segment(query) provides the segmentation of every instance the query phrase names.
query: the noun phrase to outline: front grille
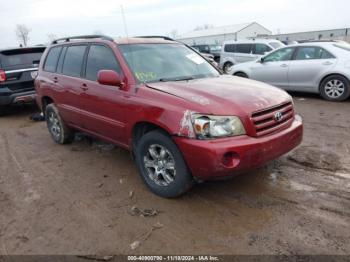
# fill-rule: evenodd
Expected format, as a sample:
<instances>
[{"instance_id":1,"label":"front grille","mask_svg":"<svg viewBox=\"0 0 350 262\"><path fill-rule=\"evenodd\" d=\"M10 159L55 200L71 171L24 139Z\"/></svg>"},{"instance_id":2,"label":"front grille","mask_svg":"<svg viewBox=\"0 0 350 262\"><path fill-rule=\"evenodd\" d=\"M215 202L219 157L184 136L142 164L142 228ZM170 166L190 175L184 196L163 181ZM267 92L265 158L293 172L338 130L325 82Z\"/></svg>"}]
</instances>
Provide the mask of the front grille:
<instances>
[{"instance_id":1,"label":"front grille","mask_svg":"<svg viewBox=\"0 0 350 262\"><path fill-rule=\"evenodd\" d=\"M294 111L292 102L288 102L280 105L253 113L251 118L255 128L256 136L261 136L266 135L272 133L289 125L289 123L293 120L294 116ZM280 120L276 119L276 114L279 113L282 117Z\"/></svg>"}]
</instances>

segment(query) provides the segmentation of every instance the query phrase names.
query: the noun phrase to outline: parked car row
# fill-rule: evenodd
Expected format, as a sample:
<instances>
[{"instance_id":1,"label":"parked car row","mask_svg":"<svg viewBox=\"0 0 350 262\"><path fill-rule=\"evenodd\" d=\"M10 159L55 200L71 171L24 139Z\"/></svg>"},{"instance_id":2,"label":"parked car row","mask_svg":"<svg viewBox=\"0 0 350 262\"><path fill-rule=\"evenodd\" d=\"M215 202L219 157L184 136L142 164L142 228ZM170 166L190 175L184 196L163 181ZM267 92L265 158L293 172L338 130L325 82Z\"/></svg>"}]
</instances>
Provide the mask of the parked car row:
<instances>
[{"instance_id":1,"label":"parked car row","mask_svg":"<svg viewBox=\"0 0 350 262\"><path fill-rule=\"evenodd\" d=\"M303 130L301 117L296 115L291 97L284 91L269 85L247 79L222 74L219 70L191 48L173 40L158 38L139 38L114 39L104 36L81 36L55 40L44 52L35 81L37 103L45 114L48 130L55 143L64 144L72 141L75 131L83 132L118 145L131 151L142 178L151 191L162 197L176 197L189 190L195 181L227 178L257 167L288 152L301 143Z\"/></svg>"},{"instance_id":2,"label":"parked car row","mask_svg":"<svg viewBox=\"0 0 350 262\"><path fill-rule=\"evenodd\" d=\"M329 42L309 42L302 44L294 45L281 48L251 62L236 65L230 68L229 73L235 75L265 82L277 86L286 90L316 93L320 94L323 98L332 101L342 101L347 99L350 94L350 45L343 42L327 41Z\"/></svg>"},{"instance_id":3,"label":"parked car row","mask_svg":"<svg viewBox=\"0 0 350 262\"><path fill-rule=\"evenodd\" d=\"M256 39L252 40L246 39L248 40L231 41L227 41L223 43L221 51L220 60L219 64L225 73L228 73L229 70L233 65L246 62L253 61L268 53L273 50L277 49L284 46L284 44L278 40L268 39Z\"/></svg>"}]
</instances>

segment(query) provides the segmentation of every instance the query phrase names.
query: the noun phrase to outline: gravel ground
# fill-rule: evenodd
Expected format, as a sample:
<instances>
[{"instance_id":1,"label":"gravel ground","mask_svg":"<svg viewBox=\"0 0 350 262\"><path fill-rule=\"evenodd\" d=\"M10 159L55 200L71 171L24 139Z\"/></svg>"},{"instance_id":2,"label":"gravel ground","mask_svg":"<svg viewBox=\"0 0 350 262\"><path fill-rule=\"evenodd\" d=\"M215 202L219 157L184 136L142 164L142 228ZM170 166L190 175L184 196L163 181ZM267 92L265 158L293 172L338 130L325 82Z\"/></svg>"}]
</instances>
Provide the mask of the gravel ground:
<instances>
[{"instance_id":1,"label":"gravel ground","mask_svg":"<svg viewBox=\"0 0 350 262\"><path fill-rule=\"evenodd\" d=\"M262 168L227 181L200 184L183 197L173 200L162 199L152 194L143 184L128 152L108 144L79 136L74 143L64 146L56 145L50 138L44 122L34 122L29 119L32 108L21 109L0 119L0 254L194 254L350 254L350 100L343 103L331 103L316 97L296 94L295 101L297 111L304 117L305 125L304 142L297 149Z\"/></svg>"}]
</instances>

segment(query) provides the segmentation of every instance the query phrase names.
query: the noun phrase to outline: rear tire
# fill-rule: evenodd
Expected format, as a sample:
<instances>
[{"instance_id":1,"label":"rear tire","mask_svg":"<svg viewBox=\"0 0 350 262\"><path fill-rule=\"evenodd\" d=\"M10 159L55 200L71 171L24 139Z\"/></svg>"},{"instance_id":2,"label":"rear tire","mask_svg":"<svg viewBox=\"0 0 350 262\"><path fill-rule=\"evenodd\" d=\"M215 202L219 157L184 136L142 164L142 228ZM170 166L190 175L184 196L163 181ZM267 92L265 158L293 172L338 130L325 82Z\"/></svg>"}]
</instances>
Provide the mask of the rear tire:
<instances>
[{"instance_id":1,"label":"rear tire","mask_svg":"<svg viewBox=\"0 0 350 262\"><path fill-rule=\"evenodd\" d=\"M59 114L58 110L54 104L50 104L46 106L45 113L45 119L47 123L48 128L52 138L56 143L60 144L64 144L72 142L74 138L74 132L69 128L68 128L62 120Z\"/></svg>"},{"instance_id":2,"label":"rear tire","mask_svg":"<svg viewBox=\"0 0 350 262\"><path fill-rule=\"evenodd\" d=\"M142 178L144 182L152 192L159 196L166 198L172 198L177 197L183 194L193 186L194 182L192 175L186 164L180 151L177 146L167 134L160 130L154 130L142 136L136 146L135 151L136 163Z\"/></svg>"},{"instance_id":3,"label":"rear tire","mask_svg":"<svg viewBox=\"0 0 350 262\"><path fill-rule=\"evenodd\" d=\"M233 66L233 63L229 62L226 62L223 67L223 70L225 74L228 74L229 73L229 69Z\"/></svg>"},{"instance_id":4,"label":"rear tire","mask_svg":"<svg viewBox=\"0 0 350 262\"><path fill-rule=\"evenodd\" d=\"M350 93L350 84L348 79L340 75L333 75L326 77L322 82L320 86L320 93L323 98L329 101L339 102L345 100L349 97Z\"/></svg>"},{"instance_id":5,"label":"rear tire","mask_svg":"<svg viewBox=\"0 0 350 262\"><path fill-rule=\"evenodd\" d=\"M248 78L248 75L242 72L237 72L239 73L234 74L235 76L244 78Z\"/></svg>"}]
</instances>

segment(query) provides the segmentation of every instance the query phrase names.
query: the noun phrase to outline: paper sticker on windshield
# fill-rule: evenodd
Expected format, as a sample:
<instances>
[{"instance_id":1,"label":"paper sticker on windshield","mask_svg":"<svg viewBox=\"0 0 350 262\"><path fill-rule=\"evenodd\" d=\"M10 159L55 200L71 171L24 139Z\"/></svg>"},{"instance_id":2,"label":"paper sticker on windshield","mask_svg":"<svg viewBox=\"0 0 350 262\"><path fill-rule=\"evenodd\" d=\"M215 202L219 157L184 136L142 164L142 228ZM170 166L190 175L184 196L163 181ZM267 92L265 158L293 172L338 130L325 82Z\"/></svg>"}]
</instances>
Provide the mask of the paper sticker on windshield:
<instances>
[{"instance_id":1,"label":"paper sticker on windshield","mask_svg":"<svg viewBox=\"0 0 350 262\"><path fill-rule=\"evenodd\" d=\"M196 64L199 65L205 62L205 60L201 57L195 54L190 54L186 56L187 58Z\"/></svg>"},{"instance_id":2,"label":"paper sticker on windshield","mask_svg":"<svg viewBox=\"0 0 350 262\"><path fill-rule=\"evenodd\" d=\"M157 78L157 74L153 72L135 72L135 75L139 81L144 82L155 80Z\"/></svg>"}]
</instances>

